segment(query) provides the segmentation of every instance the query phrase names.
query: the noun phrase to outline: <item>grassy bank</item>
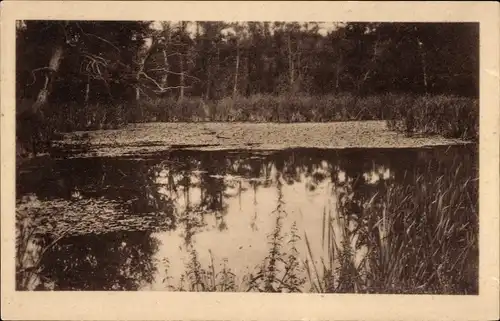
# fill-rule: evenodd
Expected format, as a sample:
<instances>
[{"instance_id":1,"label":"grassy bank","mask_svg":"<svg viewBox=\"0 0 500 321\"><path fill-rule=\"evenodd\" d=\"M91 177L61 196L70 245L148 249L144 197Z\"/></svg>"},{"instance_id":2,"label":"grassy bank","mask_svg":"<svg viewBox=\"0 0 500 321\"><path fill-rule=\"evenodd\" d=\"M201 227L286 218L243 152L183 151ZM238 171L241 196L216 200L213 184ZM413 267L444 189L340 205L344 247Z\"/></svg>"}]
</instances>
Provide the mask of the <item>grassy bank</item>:
<instances>
[{"instance_id":1,"label":"grassy bank","mask_svg":"<svg viewBox=\"0 0 500 321\"><path fill-rule=\"evenodd\" d=\"M376 96L363 98L358 98L348 94L341 95L315 96L289 95L255 95L248 97L239 96L235 98L227 97L219 101L205 102L197 98L189 98L182 101L177 101L170 99L161 99L144 103L138 108L145 113L142 117L164 121L230 121L253 122L315 122L384 119L383 97Z\"/></svg>"},{"instance_id":2,"label":"grassy bank","mask_svg":"<svg viewBox=\"0 0 500 321\"><path fill-rule=\"evenodd\" d=\"M416 133L423 134L438 134L450 138L457 138L477 141L479 137L479 101L476 99L439 95L441 96L406 96L400 97L394 96L394 101L390 104L391 116L387 123L389 129L401 131L411 135Z\"/></svg>"},{"instance_id":3,"label":"grassy bank","mask_svg":"<svg viewBox=\"0 0 500 321\"><path fill-rule=\"evenodd\" d=\"M138 103L122 104L113 107L96 104L84 106L73 104L50 107L43 119L35 115L18 114L18 140L24 148L30 150L34 149L43 150L55 132L69 132L77 130L112 129L118 128L127 123L158 122L203 122L207 121L230 122L274 122L283 123L349 121L356 120L386 120L389 129L403 132L410 136L416 134L438 134L450 138L455 138L477 140L479 131L479 105L477 99L448 96L418 96L403 94L391 94L363 97L358 97L348 94L322 96L284 95L256 95L248 97L225 98L218 101L204 101L200 98L186 98L180 101L170 98L151 100L143 100Z\"/></svg>"},{"instance_id":4,"label":"grassy bank","mask_svg":"<svg viewBox=\"0 0 500 321\"><path fill-rule=\"evenodd\" d=\"M166 122L215 121L265 122L321 122L363 120L392 120L388 122L390 128L412 133L440 134L447 137L471 139L478 137L479 107L477 99L466 98L451 96L419 96L404 94L390 94L374 96L358 97L348 94L339 95L315 96L287 95L276 96L270 95L256 95L248 97L226 98L219 101L205 102L198 98L189 98L182 101L178 101L171 99L160 99L152 101L143 101L129 117L130 121L162 121Z\"/></svg>"}]
</instances>

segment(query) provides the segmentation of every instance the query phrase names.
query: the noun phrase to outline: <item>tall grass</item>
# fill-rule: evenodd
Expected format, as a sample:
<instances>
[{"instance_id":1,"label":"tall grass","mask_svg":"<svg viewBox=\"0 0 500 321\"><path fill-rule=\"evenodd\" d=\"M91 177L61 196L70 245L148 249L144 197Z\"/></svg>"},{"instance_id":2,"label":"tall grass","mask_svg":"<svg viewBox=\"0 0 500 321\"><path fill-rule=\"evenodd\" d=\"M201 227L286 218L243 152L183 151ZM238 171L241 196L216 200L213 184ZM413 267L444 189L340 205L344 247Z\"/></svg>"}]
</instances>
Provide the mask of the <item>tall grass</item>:
<instances>
[{"instance_id":1,"label":"tall grass","mask_svg":"<svg viewBox=\"0 0 500 321\"><path fill-rule=\"evenodd\" d=\"M478 217L478 186L475 177L464 178L462 165L458 165L433 181L425 180L423 175L418 175L413 183L405 186L392 186L387 190L382 208L371 207L367 214L379 217L380 224L367 227L375 231L374 235L379 235L379 239L372 239L380 246L374 247L369 240L370 253L369 259L372 272L371 287L387 291L396 292L421 291L427 293L454 293L477 294L478 288Z\"/></svg>"},{"instance_id":2,"label":"tall grass","mask_svg":"<svg viewBox=\"0 0 500 321\"><path fill-rule=\"evenodd\" d=\"M392 94L358 97L346 92L345 94L317 96L291 95L268 95L260 94L247 97L240 96L224 98L218 101L205 101L200 98L187 98L181 101L177 101L169 98L142 102L136 106L135 116L131 117L130 121L210 121L269 122L320 122L362 120L387 120L388 129L398 130L410 134L439 134L448 137L467 139L477 139L479 131L479 104L477 99L452 96L438 95L432 96L428 95L420 96L405 94Z\"/></svg>"},{"instance_id":3,"label":"tall grass","mask_svg":"<svg viewBox=\"0 0 500 321\"><path fill-rule=\"evenodd\" d=\"M308 252L307 253L308 260L304 263L309 281L311 285L311 291L322 293L354 293L365 292L364 279L364 275L366 272L360 265L365 261L359 262L359 255L362 251L356 243L358 230L353 228L348 219L341 215L340 207L336 211L328 212L324 211L322 223L322 235L321 242L323 249L323 256L319 257L321 264L318 264L311 249L311 242L318 240L316 239L310 240L305 232L305 238Z\"/></svg>"},{"instance_id":4,"label":"tall grass","mask_svg":"<svg viewBox=\"0 0 500 321\"><path fill-rule=\"evenodd\" d=\"M377 96L358 98L350 94L346 94L319 96L258 94L247 97L242 96L232 97L227 97L217 101L205 101L200 98L186 98L180 101L168 98L144 101L138 104L135 119L140 118L144 121L154 120L159 121L217 121L264 122L317 122L351 120L381 119L385 116L381 97Z\"/></svg>"},{"instance_id":5,"label":"tall grass","mask_svg":"<svg viewBox=\"0 0 500 321\"><path fill-rule=\"evenodd\" d=\"M464 139L477 140L479 136L479 101L475 99L451 96L437 95L439 96L419 96L413 97L409 96L399 97L395 96L389 109L391 112L391 119L387 121L388 128L404 132L409 135L416 134L439 134L447 137Z\"/></svg>"},{"instance_id":6,"label":"tall grass","mask_svg":"<svg viewBox=\"0 0 500 321\"><path fill-rule=\"evenodd\" d=\"M324 292L400 293L455 294L478 294L478 264L479 260L478 247L478 182L476 178L464 178L462 165L458 165L433 181L426 180L423 175L416 175L415 180L404 185L391 184L381 193L377 194L363 204L363 214L351 220L347 209L340 205L336 212L328 214L328 218L323 220L323 227L327 242L327 254L322 258L323 266L310 269L309 278L315 289Z\"/></svg>"},{"instance_id":7,"label":"tall grass","mask_svg":"<svg viewBox=\"0 0 500 321\"><path fill-rule=\"evenodd\" d=\"M17 138L23 148L35 153L48 148L54 133L81 130L116 129L128 123L153 122L191 122L208 121L231 122L280 122L284 123L303 122L319 122L365 120L386 120L389 129L403 132L408 135L421 134L439 134L447 137L477 140L479 133L479 104L477 99L449 96L417 96L405 94L391 94L361 97L345 94L317 96L293 95L278 95L260 94L247 97L240 96L223 98L217 101L205 101L198 97L187 97L182 100L170 98L145 99L127 104L123 103L111 106L99 104L89 104L84 106L73 103L51 106L43 119L28 113L19 114L17 120ZM18 109L23 109L21 101Z\"/></svg>"}]
</instances>

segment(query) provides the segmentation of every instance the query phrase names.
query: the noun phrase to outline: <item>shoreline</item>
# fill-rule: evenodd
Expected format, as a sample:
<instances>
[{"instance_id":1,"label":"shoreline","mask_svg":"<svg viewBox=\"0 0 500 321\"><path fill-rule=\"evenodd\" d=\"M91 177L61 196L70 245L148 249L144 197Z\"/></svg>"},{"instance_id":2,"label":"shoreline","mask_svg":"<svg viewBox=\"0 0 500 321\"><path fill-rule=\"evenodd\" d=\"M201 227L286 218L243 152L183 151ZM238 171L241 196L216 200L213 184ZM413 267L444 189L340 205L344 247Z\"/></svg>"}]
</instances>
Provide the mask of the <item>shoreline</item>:
<instances>
[{"instance_id":1,"label":"shoreline","mask_svg":"<svg viewBox=\"0 0 500 321\"><path fill-rule=\"evenodd\" d=\"M401 133L387 129L385 121L349 121L347 122L301 123L229 123L211 122L189 123L145 123L129 124L121 129L88 131L81 131L64 133L62 139L54 142L54 149L59 152L71 154L76 157L117 156L139 155L179 149L192 150L256 150L268 151L297 148L336 149L367 148L420 148L438 146L471 144L472 142L435 136L422 137L414 136L408 137Z\"/></svg>"}]
</instances>

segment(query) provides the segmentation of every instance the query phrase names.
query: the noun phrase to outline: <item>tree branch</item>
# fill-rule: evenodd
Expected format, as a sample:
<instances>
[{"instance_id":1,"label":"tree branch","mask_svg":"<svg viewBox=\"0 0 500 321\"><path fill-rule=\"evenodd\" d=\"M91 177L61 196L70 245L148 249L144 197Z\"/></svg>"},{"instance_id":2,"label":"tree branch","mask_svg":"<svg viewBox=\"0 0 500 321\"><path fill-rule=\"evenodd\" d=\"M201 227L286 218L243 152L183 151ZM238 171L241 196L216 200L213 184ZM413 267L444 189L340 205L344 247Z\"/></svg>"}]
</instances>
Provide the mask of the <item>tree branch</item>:
<instances>
[{"instance_id":1,"label":"tree branch","mask_svg":"<svg viewBox=\"0 0 500 321\"><path fill-rule=\"evenodd\" d=\"M148 75L143 71L142 71L138 74L141 75L145 78L153 83L158 89L159 90L152 90L156 93L163 93L167 91L172 89L185 88L190 88L190 86L177 86L163 87L153 78Z\"/></svg>"},{"instance_id":2,"label":"tree branch","mask_svg":"<svg viewBox=\"0 0 500 321\"><path fill-rule=\"evenodd\" d=\"M107 68L109 64L109 61L99 56L94 55L87 52L81 53L84 58L88 60L88 61L85 67L85 72L83 73L95 79L99 79L105 81L106 81L102 74L101 67L103 68Z\"/></svg>"},{"instance_id":3,"label":"tree branch","mask_svg":"<svg viewBox=\"0 0 500 321\"><path fill-rule=\"evenodd\" d=\"M168 70L165 68L154 68L156 69L151 69L148 71L161 71L169 74L178 75L184 75L186 77L192 78L196 80L201 82L202 81L198 78L194 76L189 75L183 72L181 73Z\"/></svg>"},{"instance_id":4,"label":"tree branch","mask_svg":"<svg viewBox=\"0 0 500 321\"><path fill-rule=\"evenodd\" d=\"M54 72L55 70L50 67L42 67L34 69L31 71L33 78L33 82L29 84L29 86L33 85L36 81L36 77L35 72L39 71L43 71Z\"/></svg>"},{"instance_id":5,"label":"tree branch","mask_svg":"<svg viewBox=\"0 0 500 321\"><path fill-rule=\"evenodd\" d=\"M87 36L88 37L93 37L102 41L106 43L115 49L116 51L120 52L121 50L112 43L109 41L105 39L94 34L88 33L84 31L82 27L81 27L79 23L76 23L76 24L83 34Z\"/></svg>"}]
</instances>

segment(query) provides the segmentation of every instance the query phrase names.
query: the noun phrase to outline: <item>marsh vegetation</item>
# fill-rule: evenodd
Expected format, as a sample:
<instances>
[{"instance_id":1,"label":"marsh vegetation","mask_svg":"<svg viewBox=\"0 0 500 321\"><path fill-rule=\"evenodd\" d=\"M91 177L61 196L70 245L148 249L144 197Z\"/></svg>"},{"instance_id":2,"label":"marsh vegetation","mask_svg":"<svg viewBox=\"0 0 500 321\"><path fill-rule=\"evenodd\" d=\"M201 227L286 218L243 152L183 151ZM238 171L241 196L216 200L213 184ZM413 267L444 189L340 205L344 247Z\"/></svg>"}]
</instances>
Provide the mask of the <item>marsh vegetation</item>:
<instances>
[{"instance_id":1,"label":"marsh vegetation","mask_svg":"<svg viewBox=\"0 0 500 321\"><path fill-rule=\"evenodd\" d=\"M42 21L30 20L17 22L16 107L16 284L18 290L134 290L296 292L342 293L478 294L478 258L479 24L469 23L352 23L274 22Z\"/></svg>"},{"instance_id":2,"label":"marsh vegetation","mask_svg":"<svg viewBox=\"0 0 500 321\"><path fill-rule=\"evenodd\" d=\"M86 158L62 160L37 165L20 174L18 185L18 222L32 222L19 227L18 265L19 289L26 288L25 273L31 271L31 288L63 290L136 290L221 291L475 294L478 290L478 169L474 146L392 150L286 150L278 152L176 151L144 158L124 157ZM29 246L32 259L27 259L26 239L32 239L37 246Z\"/></svg>"},{"instance_id":3,"label":"marsh vegetation","mask_svg":"<svg viewBox=\"0 0 500 321\"><path fill-rule=\"evenodd\" d=\"M470 23L349 23L249 22L232 23L220 22L166 22L138 21L116 22L78 21L19 21L17 31L16 87L19 154L46 152L58 133L78 130L115 129L129 123L162 121L167 122L225 121L234 122L323 122L358 120L387 120L391 129L399 130L407 134L440 134L448 137L478 140L478 84L479 66L478 25Z\"/></svg>"}]
</instances>

